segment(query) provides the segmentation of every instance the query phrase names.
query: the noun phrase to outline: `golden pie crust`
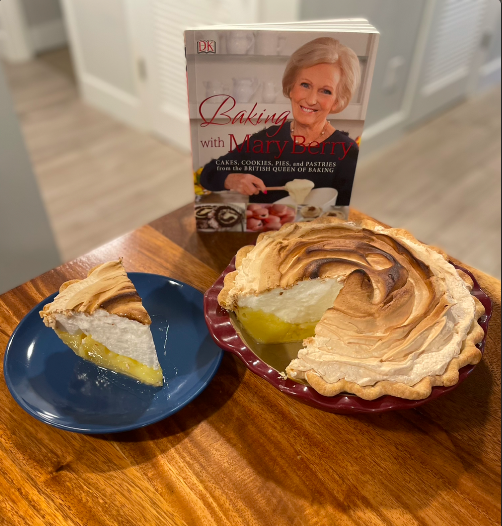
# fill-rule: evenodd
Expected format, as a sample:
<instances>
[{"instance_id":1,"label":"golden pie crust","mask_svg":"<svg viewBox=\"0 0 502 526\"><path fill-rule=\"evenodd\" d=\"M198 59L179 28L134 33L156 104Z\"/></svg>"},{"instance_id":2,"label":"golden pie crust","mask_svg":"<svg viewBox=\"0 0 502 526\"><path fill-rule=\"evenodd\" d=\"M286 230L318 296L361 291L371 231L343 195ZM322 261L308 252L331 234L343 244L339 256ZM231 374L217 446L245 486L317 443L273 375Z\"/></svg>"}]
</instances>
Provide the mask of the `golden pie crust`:
<instances>
[{"instance_id":1,"label":"golden pie crust","mask_svg":"<svg viewBox=\"0 0 502 526\"><path fill-rule=\"evenodd\" d=\"M374 400L386 395L412 400L421 400L429 397L434 386L451 387L457 384L459 379L459 370L465 366L478 364L482 358L482 352L475 346L484 340L484 332L477 320L486 313L482 304L475 298L477 306L476 318L466 340L459 356L451 361L443 375L427 376L413 386L390 381L380 381L372 386L361 386L355 383L342 380L331 384L327 382L314 372L310 371L306 373L307 382L320 394L328 397L332 397L342 393L354 394L365 400Z\"/></svg>"},{"instance_id":2,"label":"golden pie crust","mask_svg":"<svg viewBox=\"0 0 502 526\"><path fill-rule=\"evenodd\" d=\"M416 325L412 330L438 330L445 325L444 319L451 308L444 281L430 270L428 263L415 255L419 252L430 261L439 259L450 274L455 272L442 250L419 243L408 231L401 229L386 229L374 221L366 220L356 224L329 217L325 217L312 222L286 225L279 231L260 235L256 247L244 247L237 254L235 271L226 276L224 286L218 298L220 305L230 311L235 311L240 297L244 295L259 295L277 288L288 289L303 280L344 276L346 285L335 302L336 308L329 309L328 322L319 322L315 332L330 337L348 320L355 319L371 338L369 327L375 327L376 334L390 334L390 353L399 357L398 333L405 328L399 325L400 320L409 320L412 306ZM285 372L291 379L307 383L322 395L330 397L343 393L351 393L367 400L373 400L385 395L414 400L426 399L434 386L451 387L459 381L459 369L467 365L479 363L483 353L475 346L483 340L484 332L477 322L485 312L483 305L474 296L470 296L474 302L473 316L463 323L469 329L458 353L450 360L443 373L426 375L412 385L392 380L380 380L370 385L363 385L344 379L329 383L314 368L304 371L304 379L298 378L296 369L291 364ZM458 271L460 286L472 291L472 281L465 273ZM305 346L315 340L304 340Z\"/></svg>"}]
</instances>

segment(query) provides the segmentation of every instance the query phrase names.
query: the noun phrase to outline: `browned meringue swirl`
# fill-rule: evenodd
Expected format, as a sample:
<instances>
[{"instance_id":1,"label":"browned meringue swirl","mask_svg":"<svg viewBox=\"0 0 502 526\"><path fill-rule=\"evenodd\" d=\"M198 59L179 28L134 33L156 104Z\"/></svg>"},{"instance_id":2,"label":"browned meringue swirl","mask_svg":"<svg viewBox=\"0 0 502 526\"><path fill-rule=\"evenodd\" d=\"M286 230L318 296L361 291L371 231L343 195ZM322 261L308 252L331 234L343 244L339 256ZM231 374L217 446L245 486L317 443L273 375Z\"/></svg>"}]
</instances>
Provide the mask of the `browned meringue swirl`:
<instances>
[{"instance_id":1,"label":"browned meringue swirl","mask_svg":"<svg viewBox=\"0 0 502 526\"><path fill-rule=\"evenodd\" d=\"M220 305L229 310L235 310L244 305L281 317L294 316L294 323L303 323L302 313L317 304L316 295L309 300L304 296L311 289L315 295L321 290L335 291L332 301L328 295L328 306L315 328L315 336L302 341L304 346L286 369L287 375L294 380L307 381L323 394L330 396L347 389L352 391L381 386L363 396L379 397L386 391L399 396L428 396L432 385L453 385L458 379L453 373L444 380L440 379L457 357L464 357L458 363L478 363L480 354L473 344L483 337L479 331L466 343L476 319L478 307L466 284L440 251L421 243L405 230L386 228L372 221L364 220L359 224L349 223L333 218L323 218L312 222L286 225L279 231L261 235L256 246L242 248L237 255L236 271L225 276L225 285L219 296ZM340 284L327 283L324 290L303 282L333 280ZM408 389L421 383L425 382L417 393ZM389 384L407 387L390 388ZM305 322L310 318L306 311Z\"/></svg>"},{"instance_id":2,"label":"browned meringue swirl","mask_svg":"<svg viewBox=\"0 0 502 526\"><path fill-rule=\"evenodd\" d=\"M121 261L115 261L100 265L91 270L86 279L67 282L61 286L60 293L52 304L47 305L41 314L44 318L53 314L75 312L92 314L99 309L103 309L112 314L139 322L145 325L151 324L151 319L143 306L142 301L133 284L128 277Z\"/></svg>"},{"instance_id":3,"label":"browned meringue swirl","mask_svg":"<svg viewBox=\"0 0 502 526\"><path fill-rule=\"evenodd\" d=\"M261 248L267 255L267 260L262 263L262 271L256 293L260 293L275 286L287 288L301 280L312 279L323 279L342 276L346 277L355 272L362 272L371 283L373 291L370 303L377 305L385 301L394 292L404 287L411 276L424 283L427 289L432 290L429 281L433 275L427 265L418 259L405 247L389 236L378 234L369 230L355 230L326 223L322 228L306 230L297 225L288 234L286 238L271 241Z\"/></svg>"},{"instance_id":4,"label":"browned meringue swirl","mask_svg":"<svg viewBox=\"0 0 502 526\"><path fill-rule=\"evenodd\" d=\"M349 224L330 218L307 224L290 225L278 232L262 236L256 246L240 261L239 268L220 297L220 303L231 310L237 304L241 295L258 295L277 288L289 289L301 281L323 279L337 279L344 284L333 305L324 315L316 327L316 337L305 341L306 350L300 352L297 365L307 370L310 366L331 381L337 381L337 373L351 375L356 367L358 380L365 384L387 378L386 373L414 381L413 364L422 354L445 349L453 337L458 312L450 312L455 303L449 295L445 279L429 266L436 256L442 260L441 267L449 264L436 252L417 241L404 231L379 228L377 224L365 225ZM420 247L412 252L411 246Z\"/></svg>"},{"instance_id":5,"label":"browned meringue swirl","mask_svg":"<svg viewBox=\"0 0 502 526\"><path fill-rule=\"evenodd\" d=\"M383 362L401 360L406 357L401 351L416 348L411 340L420 339L424 330L434 325L445 313L444 289L424 262L417 259L409 250L396 240L386 235L377 234L369 230L356 231L331 226L309 235L293 249L296 261L294 275L302 270L303 279L327 278L341 276L345 277L345 284L333 306L325 315L317 327L316 336L335 339L345 347L349 356L357 349L357 358L377 359ZM319 242L309 237L315 237L328 235L330 239ZM282 277L290 275L291 267ZM420 325L421 331L413 332Z\"/></svg>"}]
</instances>

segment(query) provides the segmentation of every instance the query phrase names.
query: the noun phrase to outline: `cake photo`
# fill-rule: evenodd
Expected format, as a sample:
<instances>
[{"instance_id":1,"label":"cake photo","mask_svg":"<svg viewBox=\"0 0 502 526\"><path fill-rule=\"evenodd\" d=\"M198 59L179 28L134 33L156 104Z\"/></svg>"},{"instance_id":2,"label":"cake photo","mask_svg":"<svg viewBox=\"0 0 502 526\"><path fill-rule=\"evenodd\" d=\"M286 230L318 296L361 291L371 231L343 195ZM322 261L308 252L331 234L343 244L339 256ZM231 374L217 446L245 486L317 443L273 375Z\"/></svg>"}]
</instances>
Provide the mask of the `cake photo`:
<instances>
[{"instance_id":1,"label":"cake photo","mask_svg":"<svg viewBox=\"0 0 502 526\"><path fill-rule=\"evenodd\" d=\"M80 357L99 366L131 377L147 385L163 386L163 376L150 327L152 322L135 287L128 277L121 260L103 264L91 270L86 279L70 281L61 286L59 294L52 303L46 305L40 314L46 326L53 329L61 340Z\"/></svg>"},{"instance_id":2,"label":"cake photo","mask_svg":"<svg viewBox=\"0 0 502 526\"><path fill-rule=\"evenodd\" d=\"M237 253L236 271L227 275L218 299L220 306L235 314L237 332L243 330L260 344L285 344L298 341L302 347L285 372L290 379L309 385L325 397L349 392L367 400L375 400L385 394L416 401L427 398L434 386L454 386L458 381L460 369L469 364L477 364L483 355L476 345L483 340L484 332L477 322L484 313L484 306L470 293L471 279L451 265L441 251L421 243L405 230L387 228L368 220L357 224L330 217L324 217L308 223L286 224L278 231L261 234L256 246L245 247Z\"/></svg>"},{"instance_id":3,"label":"cake photo","mask_svg":"<svg viewBox=\"0 0 502 526\"><path fill-rule=\"evenodd\" d=\"M195 208L195 213L197 229L201 231L215 232L216 231L244 231L244 226L243 222L245 216L244 207L238 204L228 205L197 205Z\"/></svg>"}]
</instances>

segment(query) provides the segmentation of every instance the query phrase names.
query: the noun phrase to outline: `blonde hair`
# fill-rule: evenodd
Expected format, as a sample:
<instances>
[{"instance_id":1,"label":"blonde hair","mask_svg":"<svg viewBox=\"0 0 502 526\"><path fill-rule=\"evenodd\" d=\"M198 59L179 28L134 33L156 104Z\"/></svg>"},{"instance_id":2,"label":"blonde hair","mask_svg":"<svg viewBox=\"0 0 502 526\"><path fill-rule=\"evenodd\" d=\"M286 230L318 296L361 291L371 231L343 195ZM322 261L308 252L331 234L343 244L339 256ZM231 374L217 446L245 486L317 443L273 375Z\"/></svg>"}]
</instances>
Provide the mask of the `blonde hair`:
<instances>
[{"instance_id":1,"label":"blonde hair","mask_svg":"<svg viewBox=\"0 0 502 526\"><path fill-rule=\"evenodd\" d=\"M337 88L337 103L336 113L342 112L350 103L360 83L361 78L360 63L357 54L351 49L343 45L338 40L327 37L325 38L319 38L308 43L297 50L291 57L287 65L283 78L283 92L286 97L290 99L290 94L296 82L298 75L301 70L322 64L336 64L341 70L341 78Z\"/></svg>"}]
</instances>

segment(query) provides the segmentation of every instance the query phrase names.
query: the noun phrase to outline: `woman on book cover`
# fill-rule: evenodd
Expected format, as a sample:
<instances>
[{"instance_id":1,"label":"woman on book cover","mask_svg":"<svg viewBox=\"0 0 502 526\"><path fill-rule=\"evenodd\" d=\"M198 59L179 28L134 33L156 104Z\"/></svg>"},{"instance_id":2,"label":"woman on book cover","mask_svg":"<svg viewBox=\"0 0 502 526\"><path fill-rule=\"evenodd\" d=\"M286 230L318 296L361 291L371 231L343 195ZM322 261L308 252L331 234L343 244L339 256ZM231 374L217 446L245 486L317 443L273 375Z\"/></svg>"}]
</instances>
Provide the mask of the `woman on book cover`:
<instances>
[{"instance_id":1,"label":"woman on book cover","mask_svg":"<svg viewBox=\"0 0 502 526\"><path fill-rule=\"evenodd\" d=\"M289 195L284 191L266 191L272 187L282 187L294 179L309 179L315 184L314 188L335 188L338 192L337 206L349 206L359 150L358 144L346 134L335 129L327 119L329 115L342 112L350 103L359 85L361 76L359 59L354 51L332 38L319 38L304 45L291 56L283 77L283 93L291 102L293 121L282 126L272 126L255 134L228 154L207 164L201 173L200 182L203 188L212 191L233 191L250 197L250 203L273 203ZM259 161L259 169L253 169L253 163L248 161ZM240 172L232 170L232 166L244 167Z\"/></svg>"}]
</instances>

